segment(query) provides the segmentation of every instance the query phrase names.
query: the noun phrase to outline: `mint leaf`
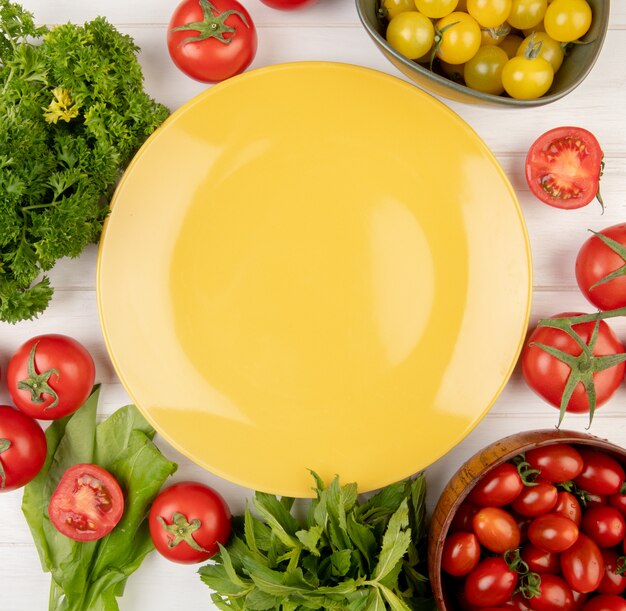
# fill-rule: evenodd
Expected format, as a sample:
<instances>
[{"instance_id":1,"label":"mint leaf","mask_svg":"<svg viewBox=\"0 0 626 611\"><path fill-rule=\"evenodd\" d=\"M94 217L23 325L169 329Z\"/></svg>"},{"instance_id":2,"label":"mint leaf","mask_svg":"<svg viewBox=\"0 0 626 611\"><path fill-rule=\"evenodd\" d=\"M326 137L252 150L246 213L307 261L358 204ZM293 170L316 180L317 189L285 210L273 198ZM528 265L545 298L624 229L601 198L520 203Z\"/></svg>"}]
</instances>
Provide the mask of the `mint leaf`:
<instances>
[{"instance_id":1,"label":"mint leaf","mask_svg":"<svg viewBox=\"0 0 626 611\"><path fill-rule=\"evenodd\" d=\"M411 533L409 529L408 503L406 499L401 502L399 507L389 521L385 534L383 538L381 552L376 566L373 573L373 578L377 580L384 579L404 557L407 551L411 541Z\"/></svg>"}]
</instances>

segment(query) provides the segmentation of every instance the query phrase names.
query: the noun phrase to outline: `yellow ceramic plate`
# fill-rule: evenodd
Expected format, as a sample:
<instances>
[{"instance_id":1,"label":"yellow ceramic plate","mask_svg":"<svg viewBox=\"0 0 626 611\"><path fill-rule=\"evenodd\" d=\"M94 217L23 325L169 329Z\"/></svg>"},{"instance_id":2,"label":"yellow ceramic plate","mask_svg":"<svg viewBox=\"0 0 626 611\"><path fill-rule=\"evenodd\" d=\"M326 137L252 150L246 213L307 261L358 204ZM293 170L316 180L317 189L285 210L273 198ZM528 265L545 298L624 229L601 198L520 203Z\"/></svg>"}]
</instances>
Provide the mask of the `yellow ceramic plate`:
<instances>
[{"instance_id":1,"label":"yellow ceramic plate","mask_svg":"<svg viewBox=\"0 0 626 611\"><path fill-rule=\"evenodd\" d=\"M362 491L380 487L426 467L460 441L484 415L505 385L521 348L529 311L531 265L525 226L511 185L487 147L459 117L426 93L394 77L356 66L314 62L280 65L249 72L207 90L177 111L140 151L119 185L100 249L98 275L99 307L106 343L125 388L158 431L179 450L214 473L245 486L281 494L309 497L312 483L308 468L328 479L338 473L344 482L357 481Z\"/></svg>"}]
</instances>

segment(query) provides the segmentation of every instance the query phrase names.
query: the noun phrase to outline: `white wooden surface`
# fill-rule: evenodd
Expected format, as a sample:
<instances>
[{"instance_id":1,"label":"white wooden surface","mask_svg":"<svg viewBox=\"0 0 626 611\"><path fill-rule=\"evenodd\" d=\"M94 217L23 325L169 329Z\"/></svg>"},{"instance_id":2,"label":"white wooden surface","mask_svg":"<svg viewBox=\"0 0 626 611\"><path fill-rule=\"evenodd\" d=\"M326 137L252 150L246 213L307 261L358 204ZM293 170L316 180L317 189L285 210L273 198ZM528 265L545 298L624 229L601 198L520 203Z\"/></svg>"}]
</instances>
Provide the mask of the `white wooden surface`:
<instances>
[{"instance_id":1,"label":"white wooden surface","mask_svg":"<svg viewBox=\"0 0 626 611\"><path fill-rule=\"evenodd\" d=\"M578 291L574 276L574 258L590 227L596 230L626 220L626 27L626 1L614 0L609 31L602 55L590 76L579 88L563 100L535 110L497 110L446 102L470 124L494 151L517 190L528 225L534 256L534 297L532 320L566 310L593 311ZM259 30L259 49L252 68L294 60L333 60L363 65L400 76L373 45L361 27L352 0L320 0L316 6L293 13L275 11L254 0L243 0ZM177 0L24 0L22 5L34 12L39 23L80 22L102 14L135 39L142 49L140 57L149 92L173 110L205 88L179 73L170 61L165 44L165 28ZM595 133L605 150L606 170L601 186L608 211L602 217L596 204L571 212L555 210L541 204L529 194L523 177L523 157L534 138L547 129L566 124L583 126ZM26 339L41 332L69 333L87 346L97 362L97 377L102 383L101 418L130 401L113 372L105 350L97 318L95 298L95 247L89 248L80 259L61 261L51 275L56 291L52 305L39 320L11 326L0 322L0 368L4 370L10 354ZM30 535L20 509L21 493L0 494L0 611L38 611L47 609L49 576L42 573ZM464 442L427 470L430 485L429 504L433 505L446 480L466 458L492 440L522 430L555 426L557 412L532 394L517 371L490 413ZM130 580L120 606L123 610L192 611L211 608L208 589L196 578L195 567L170 564L154 553ZM227 483L195 466L157 438L162 450L181 465L175 479L203 480L222 492L236 513L252 491ZM626 390L623 386L613 399L597 413L591 432L626 445ZM568 415L565 427L584 431L587 418ZM613 325L626 342L626 321ZM0 386L0 402L8 401L6 390ZM379 120L384 125L384 109Z\"/></svg>"}]
</instances>

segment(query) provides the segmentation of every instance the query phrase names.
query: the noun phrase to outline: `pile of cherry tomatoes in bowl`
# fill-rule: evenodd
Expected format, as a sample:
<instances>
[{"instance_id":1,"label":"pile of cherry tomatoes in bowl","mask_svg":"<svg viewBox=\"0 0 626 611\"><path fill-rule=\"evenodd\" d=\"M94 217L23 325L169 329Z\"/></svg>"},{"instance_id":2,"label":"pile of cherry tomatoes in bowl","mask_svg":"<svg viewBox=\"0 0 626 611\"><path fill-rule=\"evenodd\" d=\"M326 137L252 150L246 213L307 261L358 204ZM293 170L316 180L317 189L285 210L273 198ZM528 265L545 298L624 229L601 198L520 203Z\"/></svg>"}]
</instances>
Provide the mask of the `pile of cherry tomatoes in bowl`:
<instances>
[{"instance_id":1,"label":"pile of cherry tomatoes in bowl","mask_svg":"<svg viewBox=\"0 0 626 611\"><path fill-rule=\"evenodd\" d=\"M562 65L567 45L578 41L588 32L592 22L592 9L586 0L381 0L380 12L387 19L386 40L392 48L407 58L425 65L474 90L493 95L506 94L514 99L530 100L539 98L549 91L556 73Z\"/></svg>"},{"instance_id":2,"label":"pile of cherry tomatoes in bowl","mask_svg":"<svg viewBox=\"0 0 626 611\"><path fill-rule=\"evenodd\" d=\"M626 611L626 492L624 467L616 455L593 446L570 443L541 444L488 470L470 491L454 515L443 542L441 569L449 577L446 586L458 608L465 610L516 611Z\"/></svg>"}]
</instances>

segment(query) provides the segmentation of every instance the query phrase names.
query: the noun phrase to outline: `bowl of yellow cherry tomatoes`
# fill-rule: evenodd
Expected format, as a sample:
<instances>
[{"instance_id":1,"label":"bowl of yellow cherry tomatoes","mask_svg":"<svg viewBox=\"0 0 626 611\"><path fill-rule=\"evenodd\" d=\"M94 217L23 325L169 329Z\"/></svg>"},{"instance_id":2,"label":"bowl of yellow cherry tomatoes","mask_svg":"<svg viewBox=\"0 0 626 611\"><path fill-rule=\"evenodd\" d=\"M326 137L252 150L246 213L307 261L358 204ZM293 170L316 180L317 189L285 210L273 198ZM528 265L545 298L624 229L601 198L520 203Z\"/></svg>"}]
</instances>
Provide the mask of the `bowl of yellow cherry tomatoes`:
<instances>
[{"instance_id":1,"label":"bowl of yellow cherry tomatoes","mask_svg":"<svg viewBox=\"0 0 626 611\"><path fill-rule=\"evenodd\" d=\"M421 87L439 95L458 101L517 107L535 107L558 100L576 88L590 72L600 53L608 27L610 0L355 0L359 16L368 34L386 57L404 74Z\"/></svg>"}]
</instances>

